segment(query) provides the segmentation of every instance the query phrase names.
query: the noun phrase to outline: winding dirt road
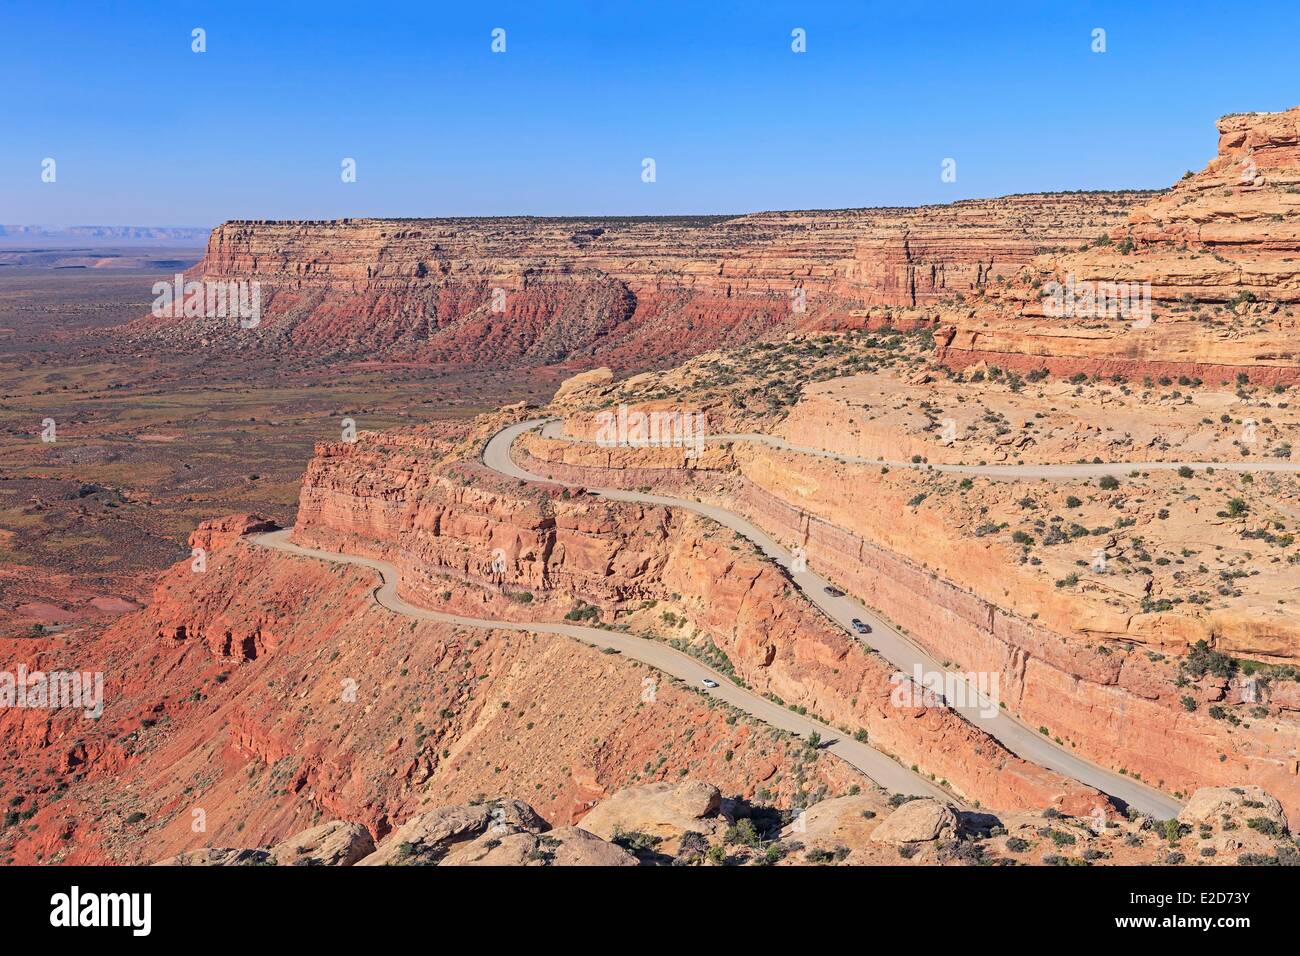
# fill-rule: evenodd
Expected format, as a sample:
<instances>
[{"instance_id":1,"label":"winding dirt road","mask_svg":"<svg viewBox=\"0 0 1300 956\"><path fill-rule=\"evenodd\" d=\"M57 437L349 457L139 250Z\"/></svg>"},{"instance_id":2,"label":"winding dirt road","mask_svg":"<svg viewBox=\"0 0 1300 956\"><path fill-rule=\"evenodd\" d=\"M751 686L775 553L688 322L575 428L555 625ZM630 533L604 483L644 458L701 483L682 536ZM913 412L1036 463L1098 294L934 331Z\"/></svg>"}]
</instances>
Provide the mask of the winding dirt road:
<instances>
[{"instance_id":1,"label":"winding dirt road","mask_svg":"<svg viewBox=\"0 0 1300 956\"><path fill-rule=\"evenodd\" d=\"M880 617L848 596L835 597L827 594L828 580L809 570L792 570L792 554L760 528L733 512L696 501L616 489L594 489L587 486L587 491L612 500L680 508L708 517L753 542L768 557L781 566L810 602L853 636L852 618L859 618L872 626L872 634L860 638L908 676L919 667L923 673L953 674L963 700L948 700L954 709L1021 758L1066 775L1113 796L1143 812L1161 818L1176 816L1182 805L1172 797L1124 775L1102 768L1060 747L1049 738L1029 728L977 692L961 675L951 672ZM540 481L574 487L582 486L537 475L516 466L511 455L512 445L521 434L552 422L548 419L534 419L508 426L489 439L482 460L491 469L522 481ZM1128 470L1138 466L1126 464Z\"/></svg>"},{"instance_id":2,"label":"winding dirt road","mask_svg":"<svg viewBox=\"0 0 1300 956\"><path fill-rule=\"evenodd\" d=\"M1121 478L1135 471L1176 470L1185 467L1198 471L1213 469L1217 471L1300 474L1300 462L1279 461L1199 462L1194 461L984 465L926 463L858 456L833 452L823 449L791 443L781 438L760 433L721 433L705 437L703 441L710 443L750 442L810 456L827 458L846 463L885 466L891 468L925 470L995 478L1021 479L1030 478L1084 479L1109 475ZM582 443L596 443L592 440L563 434L560 419L543 420L542 436L547 438Z\"/></svg>"},{"instance_id":3,"label":"winding dirt road","mask_svg":"<svg viewBox=\"0 0 1300 956\"><path fill-rule=\"evenodd\" d=\"M953 795L876 749L845 736L841 731L782 707L735 684L724 675L666 644L613 631L558 622L516 622L467 617L424 609L408 603L397 594L398 571L390 562L361 556L302 547L290 541L292 529L248 536L251 543L300 557L365 567L378 571L382 583L373 590L375 602L394 613L413 618L477 628L563 635L600 648L611 648L674 677L745 712L771 726L805 737L815 732L824 740L823 748L852 765L889 791L960 803ZM706 678L717 681L718 687L706 688L700 683Z\"/></svg>"}]
</instances>

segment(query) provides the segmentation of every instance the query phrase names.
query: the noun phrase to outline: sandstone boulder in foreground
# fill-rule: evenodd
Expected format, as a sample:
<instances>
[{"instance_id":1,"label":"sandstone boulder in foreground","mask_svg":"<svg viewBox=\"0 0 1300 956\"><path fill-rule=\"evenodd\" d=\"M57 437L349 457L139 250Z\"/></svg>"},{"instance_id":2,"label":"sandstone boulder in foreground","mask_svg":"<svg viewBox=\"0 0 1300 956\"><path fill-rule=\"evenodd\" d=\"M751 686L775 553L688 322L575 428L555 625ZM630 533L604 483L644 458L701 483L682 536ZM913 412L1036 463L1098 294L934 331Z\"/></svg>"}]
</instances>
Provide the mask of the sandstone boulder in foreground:
<instances>
[{"instance_id":1,"label":"sandstone boulder in foreground","mask_svg":"<svg viewBox=\"0 0 1300 956\"><path fill-rule=\"evenodd\" d=\"M640 863L635 856L621 848L577 827L566 827L539 834L521 831L498 837L489 832L449 853L441 862L439 866L635 866Z\"/></svg>"},{"instance_id":2,"label":"sandstone boulder in foreground","mask_svg":"<svg viewBox=\"0 0 1300 956\"><path fill-rule=\"evenodd\" d=\"M592 809L579 823L581 828L605 840L612 840L622 833L640 833L664 839L677 838L687 832L713 835L725 822L719 816L721 797L718 788L701 782L687 781L679 783L661 782L628 788L614 794Z\"/></svg>"},{"instance_id":3,"label":"sandstone boulder in foreground","mask_svg":"<svg viewBox=\"0 0 1300 956\"><path fill-rule=\"evenodd\" d=\"M862 847L866 845L871 834L892 811L884 794L872 792L823 800L810 807L782 830L783 839L797 840L807 845L846 845L850 847Z\"/></svg>"},{"instance_id":4,"label":"sandstone boulder in foreground","mask_svg":"<svg viewBox=\"0 0 1300 956\"><path fill-rule=\"evenodd\" d=\"M1236 787L1205 787L1197 789L1178 816L1179 822L1190 826L1213 825L1220 823L1223 817L1265 818L1283 830L1288 829L1286 817L1279 801L1257 786L1240 786Z\"/></svg>"},{"instance_id":5,"label":"sandstone boulder in foreground","mask_svg":"<svg viewBox=\"0 0 1300 956\"><path fill-rule=\"evenodd\" d=\"M1180 865L1298 864L1300 857L1279 801L1257 786L1209 787L1196 791L1177 819L1159 820L1144 816L1103 813L1071 816L1054 807L1015 814L961 813L940 800L911 799L894 808L898 798L877 790L822 800L791 819L767 808L748 816L744 802L720 801L718 788L697 781L651 783L618 791L591 810L580 826L552 829L527 803L512 799L440 808L411 818L374 848L369 832L358 823L331 820L266 848L199 848L156 863L169 866L348 865L526 866L747 865L990 865Z\"/></svg>"},{"instance_id":6,"label":"sandstone boulder in foreground","mask_svg":"<svg viewBox=\"0 0 1300 956\"><path fill-rule=\"evenodd\" d=\"M1233 787L1205 787L1195 791L1177 819L1202 846L1212 848L1218 854L1234 855L1240 862L1241 856L1269 857L1290 851L1288 822L1280 802L1258 786L1237 786Z\"/></svg>"},{"instance_id":7,"label":"sandstone boulder in foreground","mask_svg":"<svg viewBox=\"0 0 1300 956\"><path fill-rule=\"evenodd\" d=\"M300 832L269 848L226 848L206 847L184 852L157 862L158 866L243 866L266 865L308 865L349 866L375 851L375 845L368 831L360 824L337 820L327 822Z\"/></svg>"},{"instance_id":8,"label":"sandstone boulder in foreground","mask_svg":"<svg viewBox=\"0 0 1300 956\"><path fill-rule=\"evenodd\" d=\"M386 838L374 853L359 862L363 866L402 865L436 865L455 847L472 841L490 831L503 838L519 832L542 833L549 829L549 825L527 804L517 800L502 800L473 806L449 806L413 817Z\"/></svg>"},{"instance_id":9,"label":"sandstone boulder in foreground","mask_svg":"<svg viewBox=\"0 0 1300 956\"><path fill-rule=\"evenodd\" d=\"M368 830L360 824L341 821L330 821L294 835L271 848L270 853L278 865L309 865L350 866L375 851L375 845Z\"/></svg>"},{"instance_id":10,"label":"sandstone boulder in foreground","mask_svg":"<svg viewBox=\"0 0 1300 956\"><path fill-rule=\"evenodd\" d=\"M904 803L879 825L870 836L873 841L895 844L924 842L953 839L957 833L957 819L953 809L933 799L918 799Z\"/></svg>"},{"instance_id":11,"label":"sandstone boulder in foreground","mask_svg":"<svg viewBox=\"0 0 1300 956\"><path fill-rule=\"evenodd\" d=\"M599 389L613 382L614 376L611 370L607 367L599 367L573 376L563 381L556 391L553 401L557 402L592 389Z\"/></svg>"}]
</instances>

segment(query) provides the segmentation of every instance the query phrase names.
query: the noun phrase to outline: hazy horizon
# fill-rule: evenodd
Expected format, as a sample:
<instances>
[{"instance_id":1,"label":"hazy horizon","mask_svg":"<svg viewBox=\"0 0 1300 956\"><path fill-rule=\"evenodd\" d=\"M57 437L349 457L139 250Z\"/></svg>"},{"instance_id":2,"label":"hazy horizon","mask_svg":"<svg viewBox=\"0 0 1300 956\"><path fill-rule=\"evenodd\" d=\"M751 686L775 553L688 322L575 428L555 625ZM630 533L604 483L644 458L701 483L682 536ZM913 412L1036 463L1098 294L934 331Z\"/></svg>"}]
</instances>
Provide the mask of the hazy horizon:
<instances>
[{"instance_id":1,"label":"hazy horizon","mask_svg":"<svg viewBox=\"0 0 1300 956\"><path fill-rule=\"evenodd\" d=\"M840 206L722 211L703 211L657 214L608 212L604 213L569 213L537 214L524 212L405 215L364 215L283 219L271 219L264 217L226 217L210 224L195 225L170 223L96 223L80 222L63 224L41 223L0 223L0 230L11 228L59 230L90 229L211 230L227 222L287 222L351 220L426 221L523 218L557 220L735 218L766 213L846 212L896 208L918 208L914 206L875 205L871 206ZM1143 192L1155 194L1170 188L1137 188L1116 187L1108 188L1070 190L1066 189L965 197L917 206L941 206L970 201L1013 198L1019 196L1065 194ZM9 238L0 231L0 241Z\"/></svg>"}]
</instances>

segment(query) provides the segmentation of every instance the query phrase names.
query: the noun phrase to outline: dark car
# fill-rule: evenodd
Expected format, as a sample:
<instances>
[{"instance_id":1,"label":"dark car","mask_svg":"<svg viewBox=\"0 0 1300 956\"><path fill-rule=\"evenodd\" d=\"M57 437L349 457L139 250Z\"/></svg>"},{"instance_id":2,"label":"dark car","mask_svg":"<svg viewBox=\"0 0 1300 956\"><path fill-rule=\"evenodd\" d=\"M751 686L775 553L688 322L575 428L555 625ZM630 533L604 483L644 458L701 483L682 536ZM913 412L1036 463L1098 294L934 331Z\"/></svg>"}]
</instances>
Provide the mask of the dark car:
<instances>
[{"instance_id":1,"label":"dark car","mask_svg":"<svg viewBox=\"0 0 1300 956\"><path fill-rule=\"evenodd\" d=\"M834 597L843 597L845 592L832 586L826 586L824 590L827 595Z\"/></svg>"},{"instance_id":2,"label":"dark car","mask_svg":"<svg viewBox=\"0 0 1300 956\"><path fill-rule=\"evenodd\" d=\"M853 629L860 634L867 634L871 633L871 627L859 619L855 618L851 622Z\"/></svg>"}]
</instances>

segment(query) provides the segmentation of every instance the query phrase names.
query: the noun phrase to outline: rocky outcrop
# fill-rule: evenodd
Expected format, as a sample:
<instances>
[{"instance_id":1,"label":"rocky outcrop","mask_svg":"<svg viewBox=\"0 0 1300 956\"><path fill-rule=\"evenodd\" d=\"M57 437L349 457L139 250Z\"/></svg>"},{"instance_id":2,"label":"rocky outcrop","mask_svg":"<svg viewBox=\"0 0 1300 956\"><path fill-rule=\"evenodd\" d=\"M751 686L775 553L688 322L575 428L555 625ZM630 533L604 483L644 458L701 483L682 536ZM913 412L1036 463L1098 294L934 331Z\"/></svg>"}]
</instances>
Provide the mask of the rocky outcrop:
<instances>
[{"instance_id":1,"label":"rocky outcrop","mask_svg":"<svg viewBox=\"0 0 1300 956\"><path fill-rule=\"evenodd\" d=\"M276 530L279 526L272 520L260 514L238 514L202 521L190 535L188 541L190 548L211 552L226 546L245 535Z\"/></svg>"},{"instance_id":2,"label":"rocky outcrop","mask_svg":"<svg viewBox=\"0 0 1300 956\"><path fill-rule=\"evenodd\" d=\"M365 827L344 821L331 821L303 831L269 848L234 849L206 847L184 852L160 861L155 866L350 866L375 851L374 842Z\"/></svg>"},{"instance_id":3,"label":"rocky outcrop","mask_svg":"<svg viewBox=\"0 0 1300 956\"><path fill-rule=\"evenodd\" d=\"M782 837L791 840L796 840L807 846L830 848L841 846L864 848L869 847L870 835L893 810L887 798L879 792L866 792L831 798L814 804L798 813L782 830Z\"/></svg>"},{"instance_id":4,"label":"rocky outcrop","mask_svg":"<svg viewBox=\"0 0 1300 956\"><path fill-rule=\"evenodd\" d=\"M790 820L765 809L719 800L716 787L692 782L616 792L587 814L597 824L552 829L522 801L499 801L447 806L418 815L359 861L355 850L366 838L339 838L361 828L338 820L311 829L269 848L199 848L159 862L168 866L338 865L535 866L740 865L751 863L790 865L982 865L1015 862L1052 865L1291 864L1300 861L1276 801L1255 786L1199 790L1177 820L1161 821L1099 813L1075 817L1055 811L996 815L958 811L936 800L890 798L876 790L819 801ZM594 834L593 829L610 830L608 839Z\"/></svg>"},{"instance_id":5,"label":"rocky outcrop","mask_svg":"<svg viewBox=\"0 0 1300 956\"><path fill-rule=\"evenodd\" d=\"M954 838L957 833L957 818L952 808L935 800L919 799L904 803L884 820L871 834L871 840L895 844L925 842Z\"/></svg>"},{"instance_id":6,"label":"rocky outcrop","mask_svg":"<svg viewBox=\"0 0 1300 956\"><path fill-rule=\"evenodd\" d=\"M637 858L625 850L575 826L552 830L529 806L518 801L504 801L489 805L445 807L410 820L377 849L364 826L337 820L306 830L268 849L199 848L157 862L158 866L328 866L431 865L454 866L637 866Z\"/></svg>"},{"instance_id":7,"label":"rocky outcrop","mask_svg":"<svg viewBox=\"0 0 1300 956\"><path fill-rule=\"evenodd\" d=\"M678 783L661 782L623 790L604 801L583 817L579 824L583 829L604 839L611 840L621 833L634 832L662 838L679 838L686 832L713 834L726 822L719 816L722 796L716 787L695 781Z\"/></svg>"},{"instance_id":8,"label":"rocky outcrop","mask_svg":"<svg viewBox=\"0 0 1300 956\"><path fill-rule=\"evenodd\" d=\"M439 865L452 866L638 866L640 861L631 853L578 827L566 827L539 834L523 831L499 835L488 833L450 852Z\"/></svg>"},{"instance_id":9,"label":"rocky outcrop","mask_svg":"<svg viewBox=\"0 0 1300 956\"><path fill-rule=\"evenodd\" d=\"M1258 786L1205 787L1196 791L1176 820L1191 832L1203 847L1209 847L1218 855L1226 855L1239 861L1262 861L1284 854L1289 862L1297 862L1286 816L1279 801Z\"/></svg>"},{"instance_id":10,"label":"rocky outcrop","mask_svg":"<svg viewBox=\"0 0 1300 956\"><path fill-rule=\"evenodd\" d=\"M1008 283L991 285L964 307L944 311L938 341L941 360L958 370L980 362L1026 373L1042 367L1063 375L1083 374L1139 380L1145 377L1195 377L1214 384L1233 382L1239 374L1260 385L1292 384L1300 380L1300 354L1294 345L1300 319L1300 109L1282 112L1234 114L1219 120L1219 153L1206 167L1131 210L1127 223L1110 228L1103 240L1077 250L1041 256ZM1116 284L1132 285L1150 297L1150 314L1117 315L1093 295L1099 287L1115 302ZM1072 289L1064 313L1048 291Z\"/></svg>"},{"instance_id":11,"label":"rocky outcrop","mask_svg":"<svg viewBox=\"0 0 1300 956\"><path fill-rule=\"evenodd\" d=\"M350 866L375 851L375 844L368 830L359 824L342 821L330 821L299 833L271 847L270 854L279 865L299 865Z\"/></svg>"},{"instance_id":12,"label":"rocky outcrop","mask_svg":"<svg viewBox=\"0 0 1300 956\"><path fill-rule=\"evenodd\" d=\"M518 800L504 800L490 804L446 807L413 817L389 836L375 852L360 862L364 866L405 865L436 865L454 848L490 831L504 836L516 832L539 833L549 829L549 825L528 805Z\"/></svg>"},{"instance_id":13,"label":"rocky outcrop","mask_svg":"<svg viewBox=\"0 0 1300 956\"><path fill-rule=\"evenodd\" d=\"M215 848L200 848L158 861L155 866L261 866L276 865L276 860L268 851L259 849Z\"/></svg>"},{"instance_id":14,"label":"rocky outcrop","mask_svg":"<svg viewBox=\"0 0 1300 956\"><path fill-rule=\"evenodd\" d=\"M1178 816L1179 822L1192 826L1216 825L1226 817L1247 816L1266 820L1276 828L1283 830L1289 829L1286 816L1279 801L1257 786L1211 787L1198 789Z\"/></svg>"}]
</instances>

